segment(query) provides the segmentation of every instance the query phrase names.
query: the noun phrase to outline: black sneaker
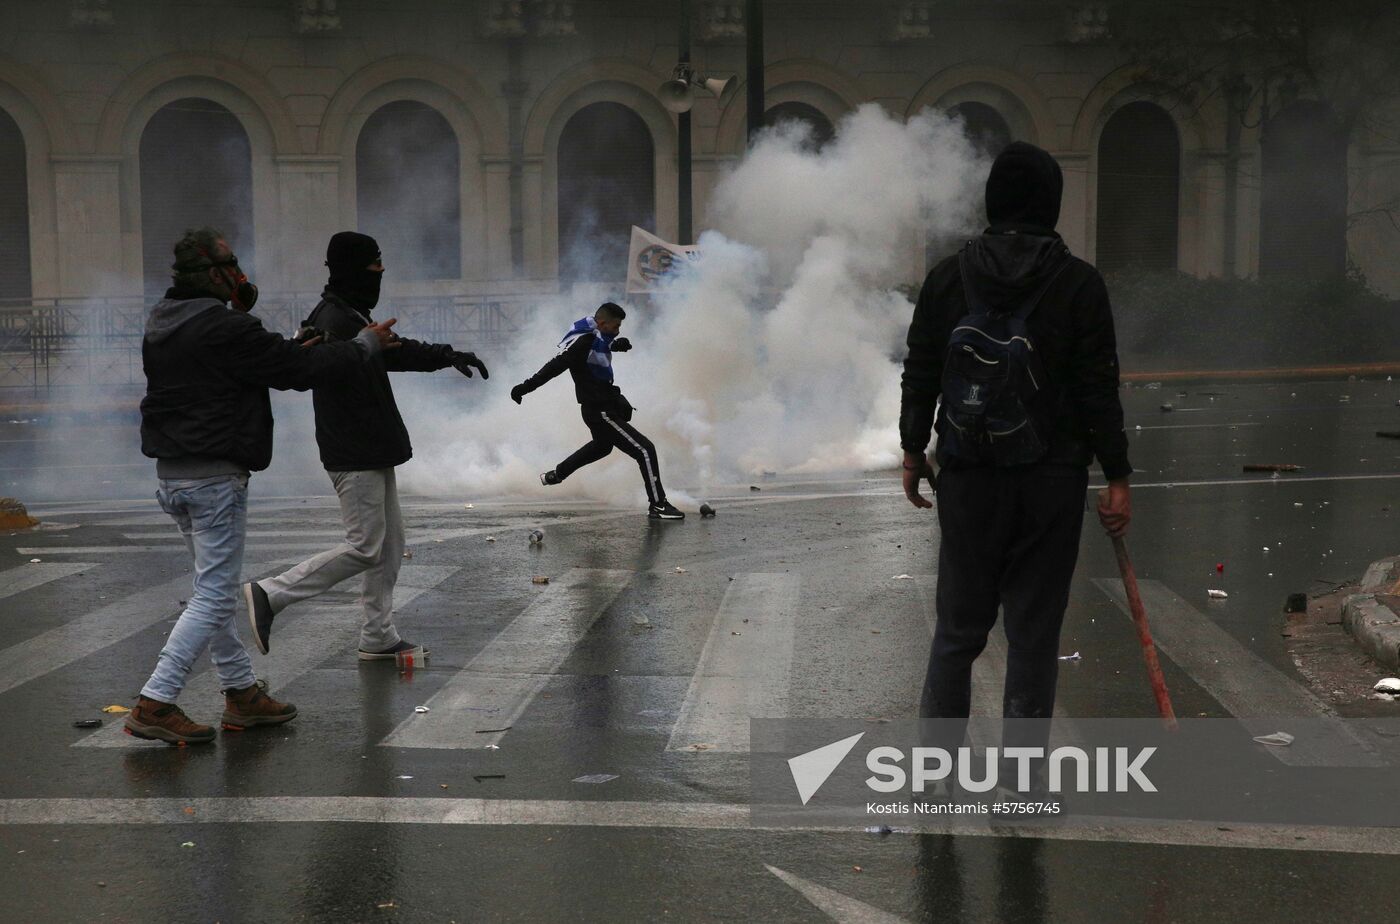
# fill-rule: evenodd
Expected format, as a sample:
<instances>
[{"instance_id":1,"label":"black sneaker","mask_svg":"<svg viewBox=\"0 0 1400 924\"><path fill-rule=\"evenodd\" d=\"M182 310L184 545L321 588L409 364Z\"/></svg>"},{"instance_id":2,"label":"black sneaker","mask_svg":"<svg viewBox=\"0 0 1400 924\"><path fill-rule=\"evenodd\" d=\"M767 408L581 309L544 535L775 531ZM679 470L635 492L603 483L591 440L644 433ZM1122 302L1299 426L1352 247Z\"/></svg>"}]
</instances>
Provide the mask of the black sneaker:
<instances>
[{"instance_id":1,"label":"black sneaker","mask_svg":"<svg viewBox=\"0 0 1400 924\"><path fill-rule=\"evenodd\" d=\"M551 470L540 475L541 484L545 486L551 486L558 485L561 480L558 476L555 470Z\"/></svg>"},{"instance_id":2,"label":"black sneaker","mask_svg":"<svg viewBox=\"0 0 1400 924\"><path fill-rule=\"evenodd\" d=\"M684 520L685 514L668 502L664 502L660 504L654 504L650 506L648 515L650 519L661 520Z\"/></svg>"},{"instance_id":3,"label":"black sneaker","mask_svg":"<svg viewBox=\"0 0 1400 924\"><path fill-rule=\"evenodd\" d=\"M270 646L270 632L274 614L266 593L257 582L250 582L243 585L243 595L256 646L262 655L268 654Z\"/></svg>"},{"instance_id":4,"label":"black sneaker","mask_svg":"<svg viewBox=\"0 0 1400 924\"><path fill-rule=\"evenodd\" d=\"M403 639L399 643L387 650L376 652L367 651L363 649L358 649L358 658L365 661L382 660L395 660L401 655L412 655L421 666L424 658L428 655L428 651L420 646Z\"/></svg>"}]
</instances>

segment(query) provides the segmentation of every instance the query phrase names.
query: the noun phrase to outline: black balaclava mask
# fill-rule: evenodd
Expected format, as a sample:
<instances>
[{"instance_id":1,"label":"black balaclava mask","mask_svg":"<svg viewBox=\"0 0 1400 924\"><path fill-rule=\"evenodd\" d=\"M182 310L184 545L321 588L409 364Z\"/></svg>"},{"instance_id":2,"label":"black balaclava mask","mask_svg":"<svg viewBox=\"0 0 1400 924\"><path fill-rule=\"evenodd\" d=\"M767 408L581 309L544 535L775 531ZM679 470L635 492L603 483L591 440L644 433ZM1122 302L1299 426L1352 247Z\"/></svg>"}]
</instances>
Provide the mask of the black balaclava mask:
<instances>
[{"instance_id":1,"label":"black balaclava mask","mask_svg":"<svg viewBox=\"0 0 1400 924\"><path fill-rule=\"evenodd\" d=\"M992 227L1007 226L1053 231L1058 223L1063 189L1063 178L1060 166L1048 152L1026 142L1013 142L998 155L993 164L986 184L985 201L988 220Z\"/></svg>"},{"instance_id":2,"label":"black balaclava mask","mask_svg":"<svg viewBox=\"0 0 1400 924\"><path fill-rule=\"evenodd\" d=\"M359 310L368 313L378 304L383 273L365 268L381 259L378 243L370 236L351 231L341 231L332 236L327 248L326 265L330 271L327 287Z\"/></svg>"}]
</instances>

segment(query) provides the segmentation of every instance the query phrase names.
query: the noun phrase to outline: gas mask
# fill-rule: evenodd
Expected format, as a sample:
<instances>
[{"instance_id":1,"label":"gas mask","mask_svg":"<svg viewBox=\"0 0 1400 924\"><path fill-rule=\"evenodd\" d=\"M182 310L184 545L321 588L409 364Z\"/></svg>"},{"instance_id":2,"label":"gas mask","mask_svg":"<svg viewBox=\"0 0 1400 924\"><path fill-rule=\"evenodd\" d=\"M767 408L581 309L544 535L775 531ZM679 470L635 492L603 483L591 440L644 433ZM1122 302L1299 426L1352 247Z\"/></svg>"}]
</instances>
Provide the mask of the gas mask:
<instances>
[{"instance_id":1,"label":"gas mask","mask_svg":"<svg viewBox=\"0 0 1400 924\"><path fill-rule=\"evenodd\" d=\"M214 264L230 291L230 303L235 309L245 312L251 311L258 298L258 289L239 268L236 259Z\"/></svg>"}]
</instances>

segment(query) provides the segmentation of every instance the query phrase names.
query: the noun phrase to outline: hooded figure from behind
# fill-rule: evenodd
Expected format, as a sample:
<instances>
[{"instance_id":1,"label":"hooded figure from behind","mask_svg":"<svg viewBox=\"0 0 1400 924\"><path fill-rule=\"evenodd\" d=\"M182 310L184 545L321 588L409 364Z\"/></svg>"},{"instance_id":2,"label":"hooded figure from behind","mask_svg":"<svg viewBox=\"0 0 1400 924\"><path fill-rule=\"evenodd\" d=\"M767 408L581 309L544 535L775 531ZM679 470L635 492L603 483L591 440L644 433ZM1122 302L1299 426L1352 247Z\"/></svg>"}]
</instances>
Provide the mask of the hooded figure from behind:
<instances>
[{"instance_id":1,"label":"hooded figure from behind","mask_svg":"<svg viewBox=\"0 0 1400 924\"><path fill-rule=\"evenodd\" d=\"M1045 721L1008 723L1002 744L1046 747L1056 691L1059 637L1077 558L1090 465L1097 459L1110 486L1109 498L1099 506L1100 521L1111 535L1124 535L1130 521L1129 464L1119 392L1119 374L1113 320L1105 283L1095 267L1072 256L1056 231L1063 187L1061 169L1050 154L1020 141L1005 148L994 162L985 187L989 228L931 271L922 288L908 333L900 424L906 497L918 508L934 506L919 493L922 478L935 478L938 522L941 535L936 599L937 625L921 702L921 716L955 721L940 724L938 745L959 746L969 712L971 669L1002 609L1008 648L1003 717ZM950 344L966 350L968 330L1020 322L1044 381L1036 380L1035 411L1041 433L1032 456L1018 455L1011 464L995 452L969 452L1006 434L992 431L970 435L958 426L953 389L960 357L950 357ZM935 430L937 473L925 455Z\"/></svg>"}]
</instances>

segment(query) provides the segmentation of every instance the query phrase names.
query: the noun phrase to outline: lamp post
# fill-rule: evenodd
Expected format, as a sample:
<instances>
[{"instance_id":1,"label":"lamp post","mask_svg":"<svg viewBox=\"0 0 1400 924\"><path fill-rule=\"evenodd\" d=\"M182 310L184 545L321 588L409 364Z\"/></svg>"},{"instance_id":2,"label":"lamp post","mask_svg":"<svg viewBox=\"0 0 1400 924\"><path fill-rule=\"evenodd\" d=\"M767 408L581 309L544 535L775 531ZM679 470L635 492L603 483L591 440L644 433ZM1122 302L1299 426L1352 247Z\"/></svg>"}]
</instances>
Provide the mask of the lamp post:
<instances>
[{"instance_id":1,"label":"lamp post","mask_svg":"<svg viewBox=\"0 0 1400 924\"><path fill-rule=\"evenodd\" d=\"M679 59L671 79L662 84L656 93L663 105L670 111L678 114L678 244L692 244L693 224L692 138L690 114L697 89L704 89L719 99L734 83L735 77L723 78L698 74L690 64L690 0L680 0Z\"/></svg>"},{"instance_id":2,"label":"lamp post","mask_svg":"<svg viewBox=\"0 0 1400 924\"><path fill-rule=\"evenodd\" d=\"M693 201L691 115L688 108L678 114L679 175L678 180L678 244L692 244L692 223ZM679 68L689 72L690 58L690 0L680 0L679 51Z\"/></svg>"},{"instance_id":3,"label":"lamp post","mask_svg":"<svg viewBox=\"0 0 1400 924\"><path fill-rule=\"evenodd\" d=\"M765 110L763 17L762 0L746 0L745 23L746 34L747 136L750 143L758 131L763 127Z\"/></svg>"}]
</instances>

